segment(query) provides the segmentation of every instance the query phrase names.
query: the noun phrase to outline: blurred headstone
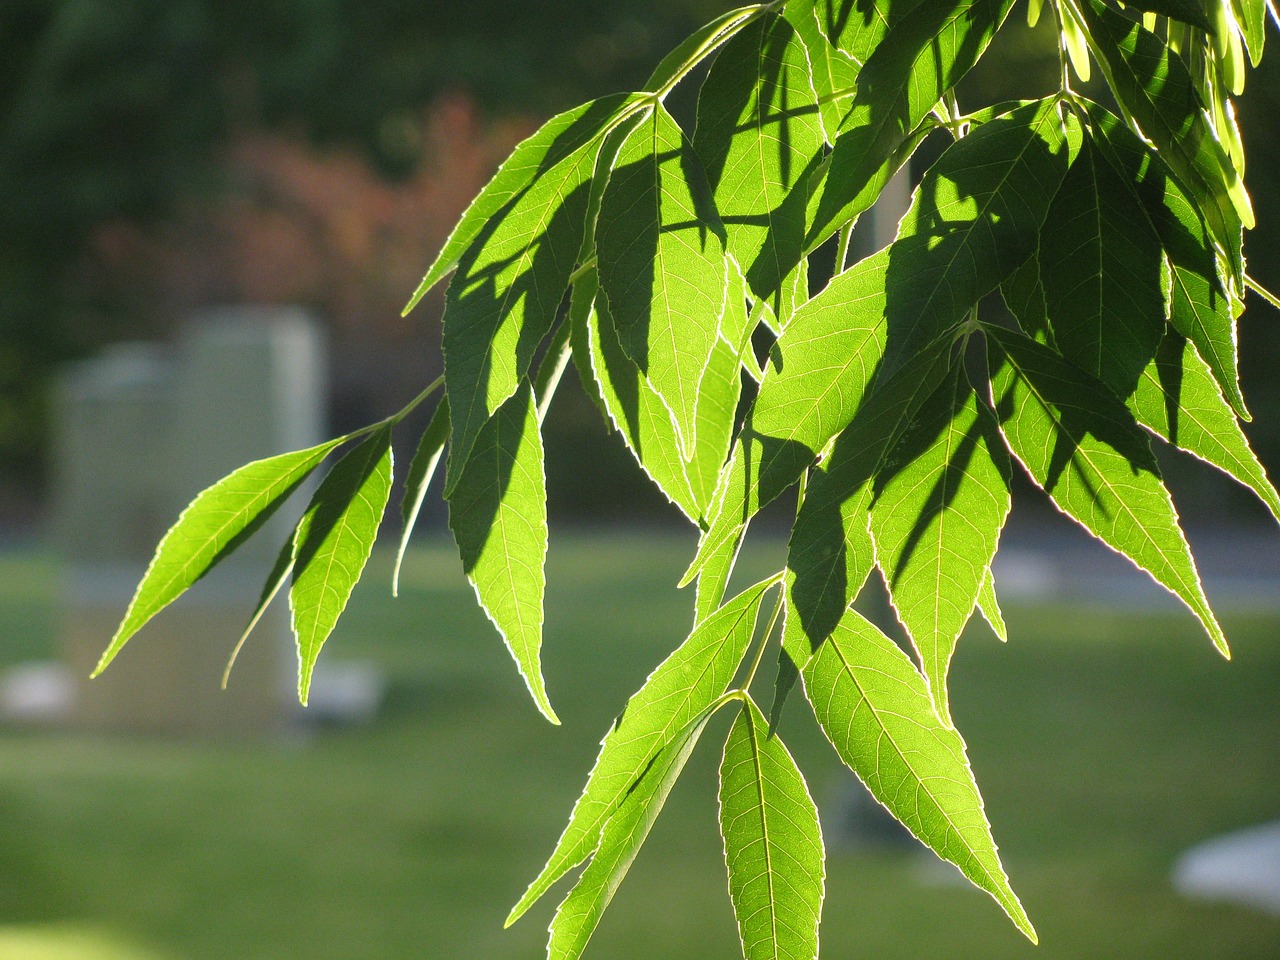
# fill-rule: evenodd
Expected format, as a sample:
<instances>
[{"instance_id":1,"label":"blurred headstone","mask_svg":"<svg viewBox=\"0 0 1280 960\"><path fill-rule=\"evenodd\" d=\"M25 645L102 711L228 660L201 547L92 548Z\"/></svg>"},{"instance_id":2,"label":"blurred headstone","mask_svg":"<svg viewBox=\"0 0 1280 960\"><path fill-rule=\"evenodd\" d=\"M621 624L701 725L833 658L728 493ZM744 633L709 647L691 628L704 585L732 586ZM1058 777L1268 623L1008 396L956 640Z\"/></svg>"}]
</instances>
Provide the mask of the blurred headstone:
<instances>
[{"instance_id":1,"label":"blurred headstone","mask_svg":"<svg viewBox=\"0 0 1280 960\"><path fill-rule=\"evenodd\" d=\"M73 672L72 720L85 725L120 729L201 732L269 727L285 719L294 672L287 606L279 603L268 610L244 650L227 691L219 689L226 658L257 601L263 581L290 529L288 516L277 515L238 551L139 632L100 678L87 678L113 633L162 534L196 493L245 462L317 443L321 438L325 375L321 334L302 310L241 308L221 310L193 322L172 352L140 343L119 346L65 374L59 396L55 510L56 537L64 560L62 656Z\"/></svg>"}]
</instances>

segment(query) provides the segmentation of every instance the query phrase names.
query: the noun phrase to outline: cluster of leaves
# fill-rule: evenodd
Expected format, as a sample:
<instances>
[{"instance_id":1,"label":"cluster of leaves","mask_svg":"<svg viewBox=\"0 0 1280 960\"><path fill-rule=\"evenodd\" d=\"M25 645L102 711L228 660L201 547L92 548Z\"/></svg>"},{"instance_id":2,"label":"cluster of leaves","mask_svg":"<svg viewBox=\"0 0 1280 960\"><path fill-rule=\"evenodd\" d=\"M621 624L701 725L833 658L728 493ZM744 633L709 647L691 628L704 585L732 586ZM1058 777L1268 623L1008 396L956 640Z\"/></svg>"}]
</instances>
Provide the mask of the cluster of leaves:
<instances>
[{"instance_id":1,"label":"cluster of leaves","mask_svg":"<svg viewBox=\"0 0 1280 960\"><path fill-rule=\"evenodd\" d=\"M512 923L568 872L588 862L551 923L550 957L579 956L710 718L724 707L738 711L724 747L719 801L730 888L747 959L814 957L825 880L816 808L776 726L796 681L839 756L904 826L996 900L1029 939L1036 935L1002 868L962 740L950 719L946 675L959 636L975 609L1004 637L991 567L1019 468L1067 515L1178 596L1227 652L1151 448L1151 435L1199 457L1250 487L1279 518L1280 501L1244 438L1234 330L1246 288L1241 231L1253 223L1230 99L1243 85L1245 51L1257 63L1269 6L1262 0L1143 0L1123 11L1105 0L1052 0L1062 53L1062 85L1048 97L961 113L953 90L1009 16L1013 0L788 0L734 9L693 35L656 68L645 92L604 97L557 116L520 145L465 213L408 307L448 274L444 392L407 473L401 554L444 450L450 525L480 603L501 633L541 712L556 721L540 669L547 532L541 422L568 362L653 482L702 532L686 582L697 581L694 629L625 705L547 864L509 916ZM391 429L440 385L435 383L403 411L354 435L243 467L198 497L162 542L100 670L141 625L253 532L340 444L359 440L323 479L267 581L259 610L289 581L304 702L314 663L368 557L391 490ZM923 140L934 132L950 141L917 186L892 244L846 267L851 228ZM797 483L800 491L785 569L725 600L734 560L753 515ZM914 661L852 606L877 567L917 655ZM689 134L663 106L667 93L712 55ZM752 682L775 645L778 663L770 717L756 707ZM1116 113L1071 88L1096 63L1114 96ZM836 275L819 290L807 272L811 254L835 241Z\"/></svg>"}]
</instances>

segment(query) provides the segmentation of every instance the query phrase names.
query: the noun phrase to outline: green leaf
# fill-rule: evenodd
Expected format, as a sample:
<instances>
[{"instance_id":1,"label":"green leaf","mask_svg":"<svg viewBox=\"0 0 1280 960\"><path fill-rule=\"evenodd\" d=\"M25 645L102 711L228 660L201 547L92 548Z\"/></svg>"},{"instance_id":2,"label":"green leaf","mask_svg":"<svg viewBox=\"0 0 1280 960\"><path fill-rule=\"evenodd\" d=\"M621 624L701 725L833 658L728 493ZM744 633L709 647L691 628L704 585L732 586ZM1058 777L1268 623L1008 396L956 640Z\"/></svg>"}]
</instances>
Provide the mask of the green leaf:
<instances>
[{"instance_id":1,"label":"green leaf","mask_svg":"<svg viewBox=\"0 0 1280 960\"><path fill-rule=\"evenodd\" d=\"M999 606L992 572L989 567L986 571L978 597L978 608L986 621L1001 642L1007 642L1008 638L1007 628Z\"/></svg>"},{"instance_id":2,"label":"green leaf","mask_svg":"<svg viewBox=\"0 0 1280 960\"><path fill-rule=\"evenodd\" d=\"M934 712L925 683L902 650L854 610L849 610L826 642L820 646L802 670L805 690L821 727L844 762L857 774L875 798L915 835L941 857L955 864L974 884L991 894L1023 933L1034 943L1036 933L1011 887L1000 862L960 733L943 725Z\"/></svg>"},{"instance_id":3,"label":"green leaf","mask_svg":"<svg viewBox=\"0 0 1280 960\"><path fill-rule=\"evenodd\" d=\"M916 649L938 717L951 725L946 681L953 651L980 595L1010 506L1010 467L995 424L957 365L904 431L890 458L899 464L880 468L870 525L877 558L893 604Z\"/></svg>"},{"instance_id":4,"label":"green leaf","mask_svg":"<svg viewBox=\"0 0 1280 960\"><path fill-rule=\"evenodd\" d=\"M674 120L660 104L625 142L603 198L597 226L598 272L602 294L607 298L623 350L633 360L655 392L671 410L685 459L691 459L695 452L698 392L718 335L729 279L723 246L723 232L695 157Z\"/></svg>"},{"instance_id":5,"label":"green leaf","mask_svg":"<svg viewBox=\"0 0 1280 960\"><path fill-rule=\"evenodd\" d=\"M1012 0L947 0L925 3L876 0L865 10L855 10L843 0L828 0L814 5L833 42L861 65L855 101L834 144L830 167L813 214L806 248L811 249L871 204L879 190L867 196L866 186L903 145L942 97L981 58L1012 5ZM894 169L906 158L898 155Z\"/></svg>"},{"instance_id":6,"label":"green leaf","mask_svg":"<svg viewBox=\"0 0 1280 960\"><path fill-rule=\"evenodd\" d=\"M1169 442L1220 469L1253 491L1280 522L1280 499L1207 366L1189 342L1177 333L1168 331L1152 361L1144 371L1128 403L1138 422Z\"/></svg>"},{"instance_id":7,"label":"green leaf","mask_svg":"<svg viewBox=\"0 0 1280 960\"><path fill-rule=\"evenodd\" d=\"M720 769L720 822L732 898L745 960L816 960L818 953L818 931L824 888L824 852L817 811L802 775L783 743L772 733L756 705L748 698L729 732Z\"/></svg>"},{"instance_id":8,"label":"green leaf","mask_svg":"<svg viewBox=\"0 0 1280 960\"><path fill-rule=\"evenodd\" d=\"M537 350L552 327L586 236L591 181L604 133L629 101L621 94L589 104L572 129L590 131L575 138L575 146L488 216L459 259L457 271L449 286L443 323L446 387L453 429L446 493L453 493L484 423L510 398L528 372Z\"/></svg>"},{"instance_id":9,"label":"green leaf","mask_svg":"<svg viewBox=\"0 0 1280 960\"><path fill-rule=\"evenodd\" d=\"M876 386L847 428L840 433L821 467L810 471L807 487L791 533L787 563L787 619L783 639L798 667L806 661L809 652L787 638L807 637L809 648L816 648L830 633L861 588L873 565L874 549L870 531L870 512L875 491L874 479L906 465L896 461L903 436L926 401L946 379L953 364L948 336L921 354L917 360Z\"/></svg>"},{"instance_id":10,"label":"green leaf","mask_svg":"<svg viewBox=\"0 0 1280 960\"><path fill-rule=\"evenodd\" d=\"M686 464L669 410L621 348L610 309L600 297L587 323L590 363L611 423L622 435L633 456L658 487L692 522L702 521L709 506L721 464L727 456L740 385L737 352L721 339L715 344L698 400L698 431L694 458Z\"/></svg>"},{"instance_id":11,"label":"green leaf","mask_svg":"<svg viewBox=\"0 0 1280 960\"><path fill-rule=\"evenodd\" d=\"M785 297L784 280L803 256L807 194L804 185L823 154L823 132L816 96L810 84L808 58L804 45L787 19L769 14L740 32L721 50L700 90L693 147L704 165L718 212L725 226L728 252L744 267L748 286L755 297L766 299L778 318L791 314L793 304Z\"/></svg>"},{"instance_id":12,"label":"green leaf","mask_svg":"<svg viewBox=\"0 0 1280 960\"><path fill-rule=\"evenodd\" d=\"M794 29L804 46L808 56L811 81L820 104L820 116L827 143L835 140L842 119L852 102L859 66L850 56L833 45L819 25L817 8L827 5L821 0L788 0L782 12Z\"/></svg>"},{"instance_id":13,"label":"green leaf","mask_svg":"<svg viewBox=\"0 0 1280 960\"><path fill-rule=\"evenodd\" d=\"M118 628L91 675L98 676L138 630L230 554L258 530L331 451L348 438L342 437L304 450L287 453L246 464L198 494L162 538Z\"/></svg>"},{"instance_id":14,"label":"green leaf","mask_svg":"<svg viewBox=\"0 0 1280 960\"><path fill-rule=\"evenodd\" d=\"M401 506L402 528L396 554L392 577L393 595L397 597L401 567L408 545L427 492L445 448L449 436L450 426L447 398L441 398L425 428L409 467Z\"/></svg>"},{"instance_id":15,"label":"green leaf","mask_svg":"<svg viewBox=\"0 0 1280 960\"><path fill-rule=\"evenodd\" d=\"M1248 196L1225 151L1213 133L1201 109L1194 82L1182 60L1161 39L1096 0L1087 0L1079 5L1090 29L1090 37L1113 92L1194 198L1215 236L1231 259L1232 272L1239 281L1242 275L1241 227L1253 228L1254 220Z\"/></svg>"},{"instance_id":16,"label":"green leaf","mask_svg":"<svg viewBox=\"0 0 1280 960\"><path fill-rule=\"evenodd\" d=\"M758 6L750 5L726 12L693 32L664 57L654 69L645 84L644 90L657 92L683 72L690 61L701 55L706 55L733 35L735 29L745 21L749 21L760 14Z\"/></svg>"},{"instance_id":17,"label":"green leaf","mask_svg":"<svg viewBox=\"0 0 1280 960\"><path fill-rule=\"evenodd\" d=\"M1192 341L1200 355L1208 362L1220 386L1239 415L1248 420L1248 412L1239 388L1235 326L1236 311L1218 272L1216 256L1203 219L1171 175L1163 161L1118 118L1096 105L1089 105L1089 115L1099 149L1119 175L1119 179L1139 197L1144 212L1161 243L1172 269L1169 318L1181 334Z\"/></svg>"},{"instance_id":18,"label":"green leaf","mask_svg":"<svg viewBox=\"0 0 1280 960\"><path fill-rule=\"evenodd\" d=\"M977 302L1012 273L1034 248L1051 203L1081 142L1082 132L1074 114L1061 115L1061 105L1053 98L1021 106L984 124L948 148L922 180L899 227L898 238L891 247L885 287L887 336L883 366L890 371L944 331L962 321Z\"/></svg>"},{"instance_id":19,"label":"green leaf","mask_svg":"<svg viewBox=\"0 0 1280 960\"><path fill-rule=\"evenodd\" d=\"M714 709L709 708L687 723L669 744L664 746L630 786L618 807L606 823L595 855L557 911L550 928L547 960L577 960L647 836Z\"/></svg>"},{"instance_id":20,"label":"green leaf","mask_svg":"<svg viewBox=\"0 0 1280 960\"><path fill-rule=\"evenodd\" d=\"M290 592L290 609L299 657L298 697L305 706L317 656L341 615L371 553L391 489L393 464L390 424L382 426L335 464L317 489L293 534L293 574Z\"/></svg>"},{"instance_id":21,"label":"green leaf","mask_svg":"<svg viewBox=\"0 0 1280 960\"><path fill-rule=\"evenodd\" d=\"M1162 247L1134 194L1088 139L1068 173L1050 211L1039 246L1040 276L1054 344L1067 360L1096 377L1123 399L1132 393L1144 368L1150 363L1164 333L1166 275Z\"/></svg>"},{"instance_id":22,"label":"green leaf","mask_svg":"<svg viewBox=\"0 0 1280 960\"><path fill-rule=\"evenodd\" d=\"M1045 347L1015 333L988 327L989 361L998 417L1009 448L1060 509L1117 552L1122 553L1178 597L1196 614L1221 652L1227 656L1227 642L1209 606L1172 503L1162 481L1148 441L1125 406L1099 382Z\"/></svg>"},{"instance_id":23,"label":"green leaf","mask_svg":"<svg viewBox=\"0 0 1280 960\"><path fill-rule=\"evenodd\" d=\"M559 723L546 695L540 660L545 582L544 568L548 539L543 448L532 390L526 386L504 403L482 429L457 488L449 498L449 520L467 576L483 609L497 628L512 655L539 710L553 723Z\"/></svg>"},{"instance_id":24,"label":"green leaf","mask_svg":"<svg viewBox=\"0 0 1280 960\"><path fill-rule=\"evenodd\" d=\"M258 602L228 659L221 682L222 690L227 688L230 675L241 650L268 607L291 576L294 568L293 549L295 530L283 544L261 589Z\"/></svg>"},{"instance_id":25,"label":"green leaf","mask_svg":"<svg viewBox=\"0 0 1280 960\"><path fill-rule=\"evenodd\" d=\"M883 251L846 270L800 309L772 349L768 366L720 484L717 511L691 569L700 570L710 555L724 555L725 545L738 540L748 519L793 484L822 448L851 420L879 363L884 345L885 277L889 255Z\"/></svg>"},{"instance_id":26,"label":"green leaf","mask_svg":"<svg viewBox=\"0 0 1280 960\"><path fill-rule=\"evenodd\" d=\"M403 311L406 315L429 291L455 268L468 249L488 228L492 219L506 210L538 180L564 160L592 143L614 122L618 110L628 99L627 95L619 94L575 107L550 119L536 132L518 145L465 211Z\"/></svg>"},{"instance_id":27,"label":"green leaf","mask_svg":"<svg viewBox=\"0 0 1280 960\"><path fill-rule=\"evenodd\" d=\"M1256 68L1260 63L1263 53L1266 31L1266 24L1268 13L1268 0L1233 0L1232 4L1236 19L1242 28L1244 40L1248 50L1251 65Z\"/></svg>"},{"instance_id":28,"label":"green leaf","mask_svg":"<svg viewBox=\"0 0 1280 960\"><path fill-rule=\"evenodd\" d=\"M751 642L763 596L775 581L769 580L750 587L706 619L701 620L681 646L659 665L635 694L603 740L599 756L566 827L546 865L508 916L507 926L513 923L562 876L589 856L599 846L602 830L659 751L675 743L680 733L727 690Z\"/></svg>"}]
</instances>

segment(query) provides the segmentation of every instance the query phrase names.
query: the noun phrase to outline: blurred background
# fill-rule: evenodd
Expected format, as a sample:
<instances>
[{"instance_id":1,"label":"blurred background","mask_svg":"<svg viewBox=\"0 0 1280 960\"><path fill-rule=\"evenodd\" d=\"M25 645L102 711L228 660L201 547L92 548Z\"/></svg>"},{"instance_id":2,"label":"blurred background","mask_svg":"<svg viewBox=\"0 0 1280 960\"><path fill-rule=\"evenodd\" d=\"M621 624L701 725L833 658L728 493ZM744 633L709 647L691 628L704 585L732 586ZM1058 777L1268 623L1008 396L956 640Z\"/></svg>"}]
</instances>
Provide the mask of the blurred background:
<instances>
[{"instance_id":1,"label":"blurred background","mask_svg":"<svg viewBox=\"0 0 1280 960\"><path fill-rule=\"evenodd\" d=\"M234 406L243 389L198 392L236 350L265 358L264 377L308 396L311 406L254 441L334 435L392 413L439 372L440 287L407 319L399 312L461 211L512 147L550 114L597 95L638 86L668 48L728 5L704 0L512 3L508 0L0 0L0 667L10 670L0 692L19 705L0 729L0 959L169 960L541 956L550 902L504 933L500 923L552 847L608 724L649 671L687 632L691 598L673 589L695 540L567 376L546 425L553 542L548 572L546 673L563 728L541 722L465 581L436 503L428 505L395 602L388 597L389 551L380 550L324 656L331 680L311 717L254 714L275 695L271 629L221 701L216 679L273 557L275 543L136 641L119 663L123 696L147 709L51 723L83 687L66 680L103 646L156 539L188 496L219 475L208 447L226 448L221 472L260 452L231 450L256 416ZM783 725L822 811L829 851L824 957L1280 957L1280 906L1184 896L1181 877L1196 845L1280 818L1280 535L1257 502L1197 462L1161 453L1236 655L1222 663L1190 617L1022 489L996 573L1012 639L1006 648L976 623L956 659L953 701L1008 869L1042 936L1034 953L986 898L877 821L796 702ZM733 957L738 950L715 826L713 729L598 932L588 957ZM1239 107L1259 228L1246 239L1252 274L1280 289L1280 55L1253 73ZM1018 12L961 92L962 107L1046 93L1058 84L1051 38ZM1239 335L1251 440L1273 477L1280 460L1280 327L1268 305L1251 299ZM767 519L743 559L743 580L776 569L786 545ZM93 420L105 380L136 414L121 427ZM155 419L179 423L160 456L143 449ZM202 641L199 654L166 647L165 629ZM672 98L677 116L690 117L697 76ZM312 374L293 368L298 350L318 355ZM89 360L106 355L118 361L108 378Z\"/></svg>"}]
</instances>

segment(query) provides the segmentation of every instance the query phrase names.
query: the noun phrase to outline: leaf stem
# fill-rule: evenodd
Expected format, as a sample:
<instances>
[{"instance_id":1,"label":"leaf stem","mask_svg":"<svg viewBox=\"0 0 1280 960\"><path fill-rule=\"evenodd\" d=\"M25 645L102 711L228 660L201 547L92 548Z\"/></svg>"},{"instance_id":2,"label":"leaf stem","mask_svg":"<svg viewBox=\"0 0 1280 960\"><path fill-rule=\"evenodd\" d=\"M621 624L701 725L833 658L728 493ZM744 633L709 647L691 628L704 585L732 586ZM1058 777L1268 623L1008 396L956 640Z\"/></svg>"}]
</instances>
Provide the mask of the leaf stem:
<instances>
[{"instance_id":1,"label":"leaf stem","mask_svg":"<svg viewBox=\"0 0 1280 960\"><path fill-rule=\"evenodd\" d=\"M1265 288L1255 279L1246 273L1245 278L1246 287L1259 295L1268 303L1276 309L1280 309L1280 298Z\"/></svg>"},{"instance_id":2,"label":"leaf stem","mask_svg":"<svg viewBox=\"0 0 1280 960\"><path fill-rule=\"evenodd\" d=\"M738 17L730 21L720 30L708 37L673 74L661 87L651 93L651 99L655 102L660 102L693 70L715 50L755 20L781 4L782 0L772 0L772 2L742 8Z\"/></svg>"},{"instance_id":3,"label":"leaf stem","mask_svg":"<svg viewBox=\"0 0 1280 960\"><path fill-rule=\"evenodd\" d=\"M760 639L752 664L744 681L739 689L745 697L761 664L765 650L777 624L784 605L785 591L780 589L767 627ZM780 583L785 576L785 569L775 574L774 580Z\"/></svg>"}]
</instances>

